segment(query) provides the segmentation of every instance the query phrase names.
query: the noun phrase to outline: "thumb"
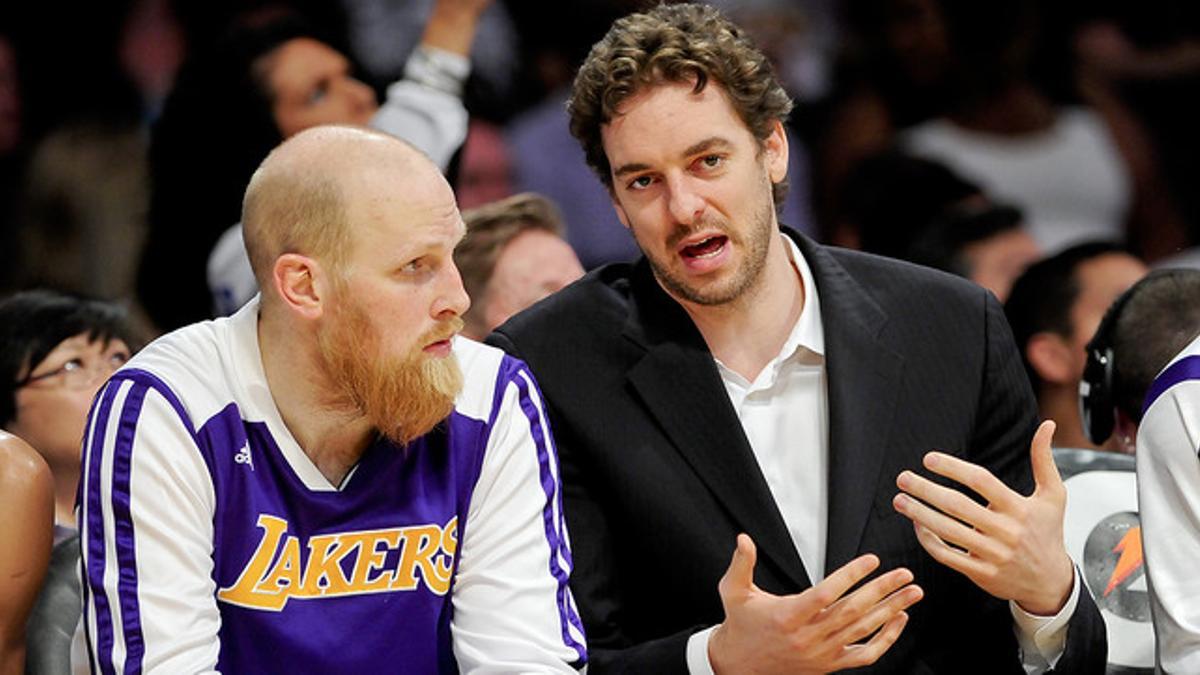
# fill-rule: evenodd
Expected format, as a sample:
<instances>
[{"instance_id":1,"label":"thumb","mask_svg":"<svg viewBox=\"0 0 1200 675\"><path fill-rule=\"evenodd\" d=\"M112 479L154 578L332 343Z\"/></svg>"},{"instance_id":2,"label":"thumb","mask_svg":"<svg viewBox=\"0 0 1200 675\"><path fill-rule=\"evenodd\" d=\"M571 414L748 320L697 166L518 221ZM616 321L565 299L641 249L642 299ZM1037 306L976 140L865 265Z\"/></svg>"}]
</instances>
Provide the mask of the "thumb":
<instances>
[{"instance_id":1,"label":"thumb","mask_svg":"<svg viewBox=\"0 0 1200 675\"><path fill-rule=\"evenodd\" d=\"M723 599L731 595L735 596L744 594L754 589L753 572L756 561L756 548L751 538L745 534L738 534L737 543L729 567L719 583L718 590Z\"/></svg>"},{"instance_id":2,"label":"thumb","mask_svg":"<svg viewBox=\"0 0 1200 675\"><path fill-rule=\"evenodd\" d=\"M1036 487L1035 492L1050 489L1056 490L1062 489L1063 485L1058 469L1054 461L1051 442L1057 425L1051 420L1046 420L1041 423L1037 430L1031 443L1031 464Z\"/></svg>"}]
</instances>

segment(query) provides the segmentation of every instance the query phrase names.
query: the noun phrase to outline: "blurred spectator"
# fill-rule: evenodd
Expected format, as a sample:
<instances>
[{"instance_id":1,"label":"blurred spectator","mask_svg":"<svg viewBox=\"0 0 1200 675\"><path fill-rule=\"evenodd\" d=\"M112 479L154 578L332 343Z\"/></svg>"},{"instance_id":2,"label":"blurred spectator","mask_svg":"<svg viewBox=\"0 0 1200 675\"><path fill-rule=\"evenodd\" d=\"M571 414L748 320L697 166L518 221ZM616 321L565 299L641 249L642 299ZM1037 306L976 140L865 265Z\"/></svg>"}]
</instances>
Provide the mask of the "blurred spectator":
<instances>
[{"instance_id":1,"label":"blurred spectator","mask_svg":"<svg viewBox=\"0 0 1200 675\"><path fill-rule=\"evenodd\" d=\"M1192 244L1200 242L1200 199L1194 189L1194 177L1200 173L1200 130L1195 123L1200 111L1200 104L1194 94L1200 83L1200 4L1170 0L1146 0L1137 3L1103 0L1069 5L1076 15L1071 17L1075 28L1069 39L1090 88L1119 99L1133 111L1154 143L1166 183L1190 226Z\"/></svg>"},{"instance_id":2,"label":"blurred spectator","mask_svg":"<svg viewBox=\"0 0 1200 675\"><path fill-rule=\"evenodd\" d=\"M478 119L474 119L469 122L467 136L460 156L458 176L454 186L456 198L460 209L469 209L502 199L513 194L511 154L502 130L495 125Z\"/></svg>"},{"instance_id":3,"label":"blurred spectator","mask_svg":"<svg viewBox=\"0 0 1200 675\"><path fill-rule=\"evenodd\" d=\"M49 465L54 478L54 529L56 542L76 531L74 508L80 469L80 451L85 423L93 397L107 377L128 360L135 342L124 312L116 305L43 290L17 292L0 303L0 428L18 436L35 448Z\"/></svg>"},{"instance_id":4,"label":"blurred spectator","mask_svg":"<svg viewBox=\"0 0 1200 675\"><path fill-rule=\"evenodd\" d=\"M1097 242L1075 246L1030 266L1014 285L1005 306L1005 311L1038 401L1040 417L1057 421L1056 444L1063 447L1120 450L1116 443L1100 448L1088 441L1080 416L1078 401L1079 384L1087 361L1086 345L1096 331L1107 309L1117 297L1146 274L1147 268L1141 261L1116 244Z\"/></svg>"},{"instance_id":5,"label":"blurred spectator","mask_svg":"<svg viewBox=\"0 0 1200 675\"><path fill-rule=\"evenodd\" d=\"M844 184L843 211L838 221L839 242L862 250L938 268L970 279L990 290L1003 302L1013 282L1026 266L1040 257L1040 249L1025 230L1020 213L1013 208L993 203L977 186L963 179L939 163L890 150L864 159L851 171Z\"/></svg>"},{"instance_id":6,"label":"blurred spectator","mask_svg":"<svg viewBox=\"0 0 1200 675\"><path fill-rule=\"evenodd\" d=\"M0 34L0 157L6 157L16 149L21 136L21 102L16 57L12 44L4 34Z\"/></svg>"},{"instance_id":7,"label":"blurred spectator","mask_svg":"<svg viewBox=\"0 0 1200 675\"><path fill-rule=\"evenodd\" d=\"M11 243L15 261L10 274L12 287L47 286L109 299L133 297L135 273L143 245L148 201L145 129L174 74L184 44L167 0L123 0L110 7L105 17L93 17L89 8L65 22L46 8L30 9L21 29L31 88L30 112L39 117L28 142L30 157L23 176L17 182L23 192ZM63 99L62 91L69 90L73 98Z\"/></svg>"},{"instance_id":8,"label":"blurred spectator","mask_svg":"<svg viewBox=\"0 0 1200 675\"><path fill-rule=\"evenodd\" d=\"M892 64L884 72L899 73L890 79L870 81L836 111L823 155L824 178L834 190L855 160L888 143L896 131L908 127L901 136L904 146L913 152L939 160L982 187L990 196L1021 208L1034 239L1049 253L1086 239L1124 241L1151 258L1163 256L1186 242L1186 229L1158 180L1158 171L1144 132L1116 100L1078 87L1071 76L1053 77L1063 62L1043 60L1043 17L1034 1L956 3L943 0L859 0L885 21L884 28L867 34L884 43L873 47L877 62Z\"/></svg>"},{"instance_id":9,"label":"blurred spectator","mask_svg":"<svg viewBox=\"0 0 1200 675\"><path fill-rule=\"evenodd\" d=\"M567 127L566 92L565 88L550 95L546 100L513 119L507 127L516 189L542 194L563 209L564 219L572 225L566 237L586 268L592 268L605 263L636 259L638 251L632 237L621 225L614 214L610 195L596 179L586 164L578 142L571 135Z\"/></svg>"},{"instance_id":10,"label":"blurred spectator","mask_svg":"<svg viewBox=\"0 0 1200 675\"><path fill-rule=\"evenodd\" d=\"M548 199L532 193L522 193L462 213L468 232L455 250L454 257L472 304L463 317L465 324L463 335L480 341L511 316L566 286L583 275L583 269L573 250L563 239L564 227L559 211Z\"/></svg>"},{"instance_id":11,"label":"blurred spectator","mask_svg":"<svg viewBox=\"0 0 1200 675\"><path fill-rule=\"evenodd\" d=\"M137 267L145 238L145 223L148 200L145 134L134 124L96 121L64 125L45 136L32 151L27 167L17 242L21 263L15 273L17 287L48 287L108 299L130 298L134 296Z\"/></svg>"},{"instance_id":12,"label":"blurred spectator","mask_svg":"<svg viewBox=\"0 0 1200 675\"><path fill-rule=\"evenodd\" d=\"M25 644L26 622L42 584L50 560L54 503L54 487L49 468L41 457L22 440L0 430L0 515L0 540L5 544L0 549L0 632L0 674L15 675L25 672Z\"/></svg>"},{"instance_id":13,"label":"blurred spectator","mask_svg":"<svg viewBox=\"0 0 1200 675\"><path fill-rule=\"evenodd\" d=\"M1200 552L1200 461L1197 457L1197 412L1200 408L1200 302L1200 272L1193 270L1156 270L1145 277L1114 302L1088 346L1088 363L1080 398L1091 439L1102 444L1110 435L1131 453L1136 446L1138 504L1142 528L1137 534L1145 552L1145 573L1156 640L1156 672L1200 673L1200 580L1194 570Z\"/></svg>"},{"instance_id":14,"label":"blurred spectator","mask_svg":"<svg viewBox=\"0 0 1200 675\"><path fill-rule=\"evenodd\" d=\"M17 262L15 254L15 202L23 164L22 139L22 105L20 79L15 48L7 34L0 30L0 291L10 285L11 271Z\"/></svg>"},{"instance_id":15,"label":"blurred spectator","mask_svg":"<svg viewBox=\"0 0 1200 675\"><path fill-rule=\"evenodd\" d=\"M347 19L347 29L351 52L354 57L375 80L390 82L403 77L407 61L421 39L425 24L437 8L438 0L408 0L404 2L389 0L339 0ZM506 3L489 3L478 16L470 53L470 77L466 83L464 95L473 114L499 119L509 113L519 67L517 43L520 39ZM538 29L545 30L543 23Z\"/></svg>"},{"instance_id":16,"label":"blurred spectator","mask_svg":"<svg viewBox=\"0 0 1200 675\"><path fill-rule=\"evenodd\" d=\"M1041 249L1025 229L1020 212L1013 208L989 203L984 200L973 201L950 207L921 231L909 247L908 258L913 262L944 270L967 278L989 290L1002 302L1006 300L1015 281L1027 267L1041 257Z\"/></svg>"},{"instance_id":17,"label":"blurred spectator","mask_svg":"<svg viewBox=\"0 0 1200 675\"><path fill-rule=\"evenodd\" d=\"M404 79L391 85L382 108L371 89L353 76L350 61L295 17L268 15L243 24L213 48L184 65L155 132L151 153L154 182L150 211L150 233L139 277L139 294L152 319L163 330L212 316L214 303L220 313L229 313L256 291L237 230L229 230L240 218L241 198L250 175L267 152L285 138L310 126L333 123L371 125L412 142L444 169L464 139L467 114L461 103L461 88L469 67L466 59L478 17L491 0L439 0L429 18L420 48L410 58ZM210 296L205 276L214 277ZM219 251L213 251L224 232Z\"/></svg>"},{"instance_id":18,"label":"blurred spectator","mask_svg":"<svg viewBox=\"0 0 1200 675\"><path fill-rule=\"evenodd\" d=\"M842 184L841 209L836 215L835 240L841 245L891 257L903 258L916 235L948 207L983 195L979 187L965 180L940 163L895 151L885 151L866 157L854 166Z\"/></svg>"}]
</instances>

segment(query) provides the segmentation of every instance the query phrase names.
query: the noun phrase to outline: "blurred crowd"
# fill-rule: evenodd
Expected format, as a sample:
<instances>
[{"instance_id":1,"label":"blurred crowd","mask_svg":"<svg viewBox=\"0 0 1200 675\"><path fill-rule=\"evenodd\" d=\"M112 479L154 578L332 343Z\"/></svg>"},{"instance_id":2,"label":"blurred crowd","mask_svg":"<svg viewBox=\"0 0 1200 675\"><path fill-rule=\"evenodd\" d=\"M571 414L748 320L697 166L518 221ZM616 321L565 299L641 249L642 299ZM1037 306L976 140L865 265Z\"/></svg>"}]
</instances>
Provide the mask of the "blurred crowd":
<instances>
[{"instance_id":1,"label":"blurred crowd","mask_svg":"<svg viewBox=\"0 0 1200 675\"><path fill-rule=\"evenodd\" d=\"M146 338L222 310L205 267L222 234L239 221L241 193L249 174L270 148L297 130L322 122L366 123L386 117L393 83L430 84L412 66L439 16L472 15L443 48L471 59L450 88L468 117L461 133L447 108L408 106L446 128L425 152L441 153L463 209L529 190L547 198L562 213L565 236L585 268L634 256L637 248L613 216L607 195L585 166L567 127L563 102L576 65L613 19L647 4L630 0L589 0L584 3L315 1L182 3L165 0L126 0L73 10L69 19L52 3L11 3L0 11L0 292L41 286L127 304ZM1003 299L1016 276L1031 262L1084 242L1109 241L1149 264L1185 260L1200 234L1200 204L1188 185L1200 142L1188 90L1200 77L1200 9L1169 2L1126 3L944 2L937 0L721 0L717 3L767 50L795 101L789 195L781 221L825 241L948 269L981 282ZM376 124L403 137L405 121Z\"/></svg>"},{"instance_id":2,"label":"blurred crowd","mask_svg":"<svg viewBox=\"0 0 1200 675\"><path fill-rule=\"evenodd\" d=\"M232 312L256 291L238 226L246 180L272 147L305 128L326 123L371 125L411 141L447 173L469 231L456 258L473 303L466 334L481 339L503 320L603 263L635 258L637 249L568 129L565 101L576 67L616 18L655 3L637 0L410 0L240 0L194 3L165 0L115 0L66 8L52 3L10 2L0 8L0 299L1 357L9 380L2 427L36 446L54 479L27 460L55 508L55 542L72 536L78 445L88 402L104 378L151 338L194 321ZM1190 184L1200 168L1200 100L1187 94L1200 83L1200 5L1162 0L1039 3L1034 0L713 0L768 53L791 97L789 190L780 221L821 241L932 266L972 279L1003 300L1044 417L1059 421L1059 445L1094 449L1082 429L1077 399L1088 343L1112 301L1155 266L1200 266L1200 197ZM1116 435L1105 449L1131 452Z\"/></svg>"}]
</instances>

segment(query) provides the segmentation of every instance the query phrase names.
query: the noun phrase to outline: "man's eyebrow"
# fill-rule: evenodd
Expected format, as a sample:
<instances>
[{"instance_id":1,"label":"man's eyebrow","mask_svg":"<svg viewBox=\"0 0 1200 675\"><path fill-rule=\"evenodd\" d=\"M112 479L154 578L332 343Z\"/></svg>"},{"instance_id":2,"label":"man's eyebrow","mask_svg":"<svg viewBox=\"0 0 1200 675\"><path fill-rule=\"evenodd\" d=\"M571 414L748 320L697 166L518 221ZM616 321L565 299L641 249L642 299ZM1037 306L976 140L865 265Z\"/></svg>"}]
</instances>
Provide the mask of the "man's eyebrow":
<instances>
[{"instance_id":1,"label":"man's eyebrow","mask_svg":"<svg viewBox=\"0 0 1200 675\"><path fill-rule=\"evenodd\" d=\"M628 163L614 170L613 173L614 177L621 177L621 176L646 170L650 168L649 165L642 163Z\"/></svg>"},{"instance_id":2,"label":"man's eyebrow","mask_svg":"<svg viewBox=\"0 0 1200 675\"><path fill-rule=\"evenodd\" d=\"M718 136L714 136L702 140L687 148L682 154L684 158L710 150L717 149L723 149L733 146L730 142L724 138ZM643 163L627 163L613 170L614 177L620 177L625 175L642 171L652 168L648 165Z\"/></svg>"},{"instance_id":3,"label":"man's eyebrow","mask_svg":"<svg viewBox=\"0 0 1200 675\"><path fill-rule=\"evenodd\" d=\"M731 147L733 144L724 138L717 136L713 136L700 141L685 150L682 156L686 157L715 149L725 149Z\"/></svg>"}]
</instances>

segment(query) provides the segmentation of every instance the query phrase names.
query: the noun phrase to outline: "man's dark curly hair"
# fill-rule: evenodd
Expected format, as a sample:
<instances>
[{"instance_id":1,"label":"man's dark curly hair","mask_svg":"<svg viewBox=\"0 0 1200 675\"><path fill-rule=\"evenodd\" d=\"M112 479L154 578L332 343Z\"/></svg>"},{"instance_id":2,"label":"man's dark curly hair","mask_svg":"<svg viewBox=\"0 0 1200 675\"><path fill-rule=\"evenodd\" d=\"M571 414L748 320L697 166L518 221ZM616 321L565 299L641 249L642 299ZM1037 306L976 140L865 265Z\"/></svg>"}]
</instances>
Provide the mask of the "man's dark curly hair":
<instances>
[{"instance_id":1,"label":"man's dark curly hair","mask_svg":"<svg viewBox=\"0 0 1200 675\"><path fill-rule=\"evenodd\" d=\"M660 5L647 12L630 15L616 21L605 37L595 44L576 76L568 105L571 133L581 142L587 161L607 188L612 189L611 167L601 142L601 127L613 120L624 100L648 87L664 83L694 82L694 91L701 92L711 80L720 85L740 118L760 143L769 136L776 120L785 121L792 108L792 101L780 84L767 57L749 41L744 32L711 6L692 4ZM774 185L774 202L780 206L786 193L786 181Z\"/></svg>"}]
</instances>

